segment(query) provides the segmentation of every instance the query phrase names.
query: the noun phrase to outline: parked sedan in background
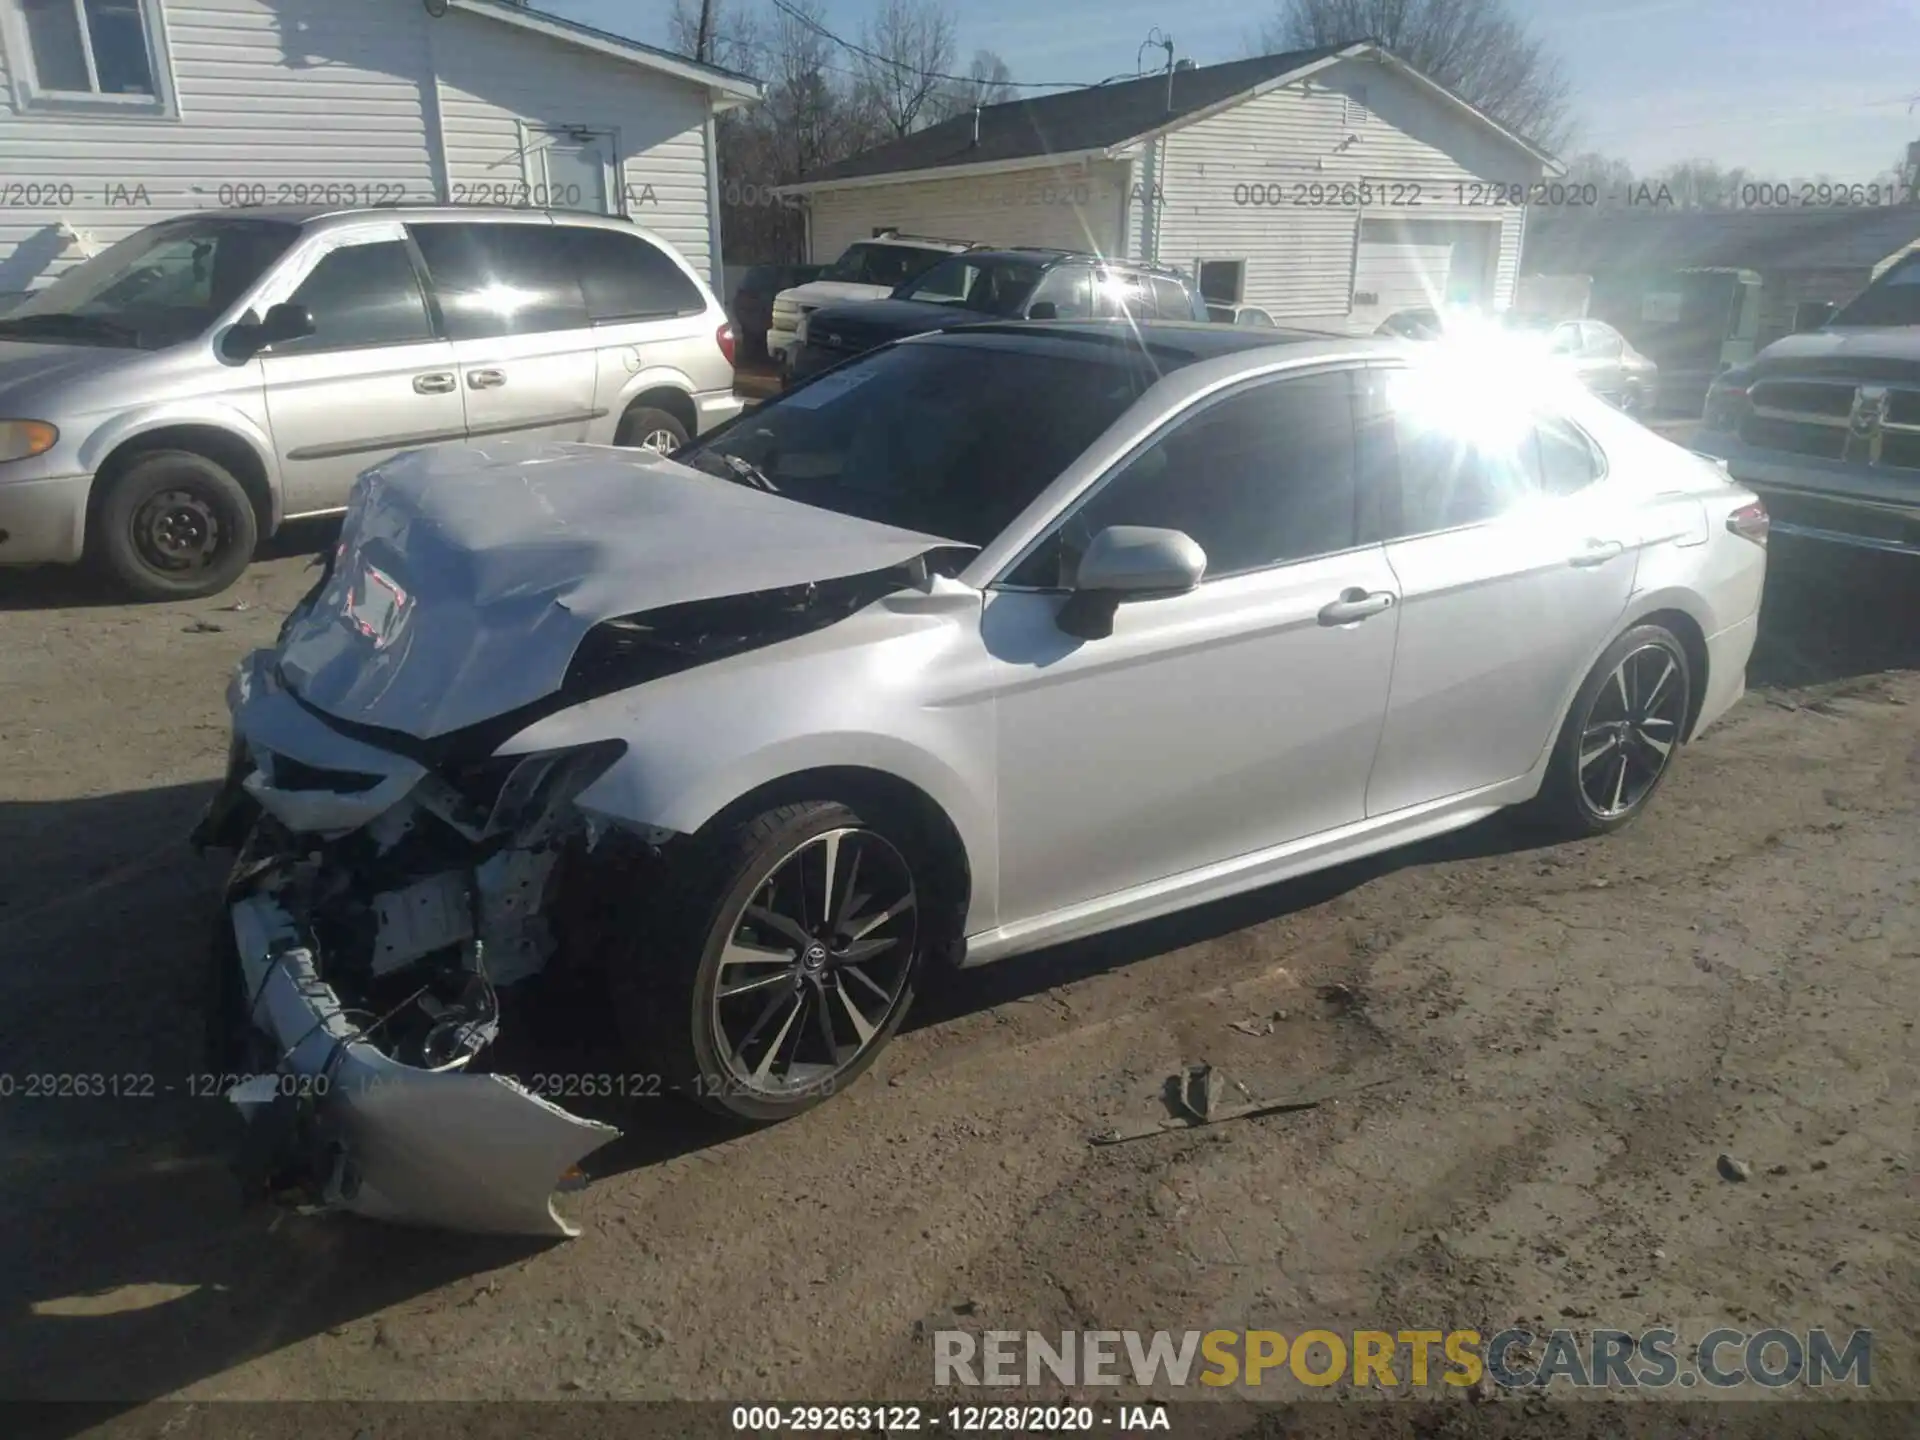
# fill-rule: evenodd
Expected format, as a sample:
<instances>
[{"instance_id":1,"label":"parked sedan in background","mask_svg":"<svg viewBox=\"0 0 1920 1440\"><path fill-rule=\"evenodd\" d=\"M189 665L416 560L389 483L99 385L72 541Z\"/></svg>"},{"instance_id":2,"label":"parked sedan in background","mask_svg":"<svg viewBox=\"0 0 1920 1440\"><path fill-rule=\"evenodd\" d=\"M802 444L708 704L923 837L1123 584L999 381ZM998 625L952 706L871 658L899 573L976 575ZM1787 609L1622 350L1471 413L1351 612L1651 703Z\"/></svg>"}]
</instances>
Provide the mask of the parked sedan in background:
<instances>
[{"instance_id":1,"label":"parked sedan in background","mask_svg":"<svg viewBox=\"0 0 1920 1440\"><path fill-rule=\"evenodd\" d=\"M859 1076L898 1027L928 970L999 960L1427 838L1516 804L1570 835L1610 832L1643 812L1683 747L1741 696L1764 575L1765 512L1717 466L1628 421L1560 376L1471 365L1389 344L1200 324L1023 321L924 335L858 357L666 458L554 443L412 453L364 475L328 572L232 684L233 766L200 838L237 848L221 1032L238 1050L218 1068L267 1078L234 1092L321 1200L364 1213L482 1229L562 1232L549 1192L613 1132L485 1070L526 983L555 966L601 967L643 1073L740 1120L774 1121L813 1106Z\"/></svg>"},{"instance_id":2,"label":"parked sedan in background","mask_svg":"<svg viewBox=\"0 0 1920 1440\"><path fill-rule=\"evenodd\" d=\"M780 264L751 266L743 276L729 307L742 355L757 358L767 356L767 337L775 296L783 290L804 285L818 278L826 267L817 265Z\"/></svg>"},{"instance_id":3,"label":"parked sedan in background","mask_svg":"<svg viewBox=\"0 0 1920 1440\"><path fill-rule=\"evenodd\" d=\"M1483 341L1502 335L1516 349L1541 355L1573 373L1586 388L1629 414L1642 414L1656 403L1658 392L1658 364L1635 349L1615 327L1590 319L1508 313L1491 316L1473 307L1421 307L1394 313L1377 328L1375 334L1425 342L1448 340Z\"/></svg>"},{"instance_id":4,"label":"parked sedan in background","mask_svg":"<svg viewBox=\"0 0 1920 1440\"><path fill-rule=\"evenodd\" d=\"M1275 328L1276 323L1270 313L1263 308L1251 305L1208 302L1206 306L1208 318L1217 323L1266 328Z\"/></svg>"}]
</instances>

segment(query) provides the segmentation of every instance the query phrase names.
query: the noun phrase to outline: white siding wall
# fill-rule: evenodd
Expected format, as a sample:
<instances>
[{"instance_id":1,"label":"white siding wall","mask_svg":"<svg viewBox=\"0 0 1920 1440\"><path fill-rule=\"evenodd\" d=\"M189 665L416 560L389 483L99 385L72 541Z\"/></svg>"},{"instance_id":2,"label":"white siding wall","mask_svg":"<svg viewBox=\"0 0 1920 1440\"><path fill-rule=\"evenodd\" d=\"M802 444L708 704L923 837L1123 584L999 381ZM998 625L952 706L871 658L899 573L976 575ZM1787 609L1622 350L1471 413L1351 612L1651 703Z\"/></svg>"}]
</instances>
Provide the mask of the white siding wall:
<instances>
[{"instance_id":1,"label":"white siding wall","mask_svg":"<svg viewBox=\"0 0 1920 1440\"><path fill-rule=\"evenodd\" d=\"M533 178L524 165L522 127L576 126L615 131L627 214L674 245L704 275L709 269L707 158L704 127L706 96L700 88L478 16L453 12L431 32L433 55L440 76L442 113L450 182L456 198L466 198L462 187L528 184Z\"/></svg>"},{"instance_id":2,"label":"white siding wall","mask_svg":"<svg viewBox=\"0 0 1920 1440\"><path fill-rule=\"evenodd\" d=\"M1539 179L1539 165L1377 63L1356 59L1320 71L1305 84L1280 88L1167 135L1159 188L1162 198L1157 251L1161 262L1187 268L1199 259L1247 260L1244 300L1290 320L1341 327L1348 323L1359 204L1318 203L1310 190L1295 203L1295 186L1325 186L1360 180L1400 187L1363 208L1367 217L1494 220L1501 228L1493 300L1500 306L1511 302L1525 210L1518 206L1462 205L1457 186L1480 182L1523 183ZM1393 207L1382 200L1411 200L1417 185L1419 204Z\"/></svg>"},{"instance_id":3,"label":"white siding wall","mask_svg":"<svg viewBox=\"0 0 1920 1440\"><path fill-rule=\"evenodd\" d=\"M995 175L852 188L815 194L811 203L811 260L828 264L853 240L870 238L875 228L892 227L905 232L994 245L1021 245L1115 252L1129 174L1125 163L1099 162L1089 165L1042 167Z\"/></svg>"},{"instance_id":4,"label":"white siding wall","mask_svg":"<svg viewBox=\"0 0 1920 1440\"><path fill-rule=\"evenodd\" d=\"M424 11L388 0L168 0L166 22L180 118L81 118L38 112L15 114L11 86L0 92L0 184L0 291L30 288L78 256L59 252L54 228L63 221L103 246L169 213L215 208L235 197L221 187L249 183L270 202L295 199L294 186L326 182L374 187L377 197L401 186L424 200L434 192L426 137Z\"/></svg>"},{"instance_id":5,"label":"white siding wall","mask_svg":"<svg viewBox=\"0 0 1920 1440\"><path fill-rule=\"evenodd\" d=\"M441 198L432 74L439 70L448 180L453 186L526 182L520 125L577 125L616 132L631 216L675 245L703 273L709 262L704 92L696 86L461 11L433 21L414 0L165 0L168 47L179 118L96 119L14 110L11 86L0 83L0 264L0 293L35 287L81 256L58 238L63 221L100 248L165 215L231 204L240 185L271 204Z\"/></svg>"}]
</instances>

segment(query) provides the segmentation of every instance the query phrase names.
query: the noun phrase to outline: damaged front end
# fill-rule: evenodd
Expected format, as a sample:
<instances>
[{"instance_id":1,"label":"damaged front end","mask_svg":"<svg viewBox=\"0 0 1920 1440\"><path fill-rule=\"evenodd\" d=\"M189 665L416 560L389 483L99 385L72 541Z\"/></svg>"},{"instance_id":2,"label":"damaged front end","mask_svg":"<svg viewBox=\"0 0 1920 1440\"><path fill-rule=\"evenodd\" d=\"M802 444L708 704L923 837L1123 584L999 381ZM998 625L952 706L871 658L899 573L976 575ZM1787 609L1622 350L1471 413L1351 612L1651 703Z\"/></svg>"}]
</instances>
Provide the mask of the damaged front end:
<instances>
[{"instance_id":1,"label":"damaged front end","mask_svg":"<svg viewBox=\"0 0 1920 1440\"><path fill-rule=\"evenodd\" d=\"M222 957L219 1026L232 1099L248 1119L251 1178L285 1197L373 1216L489 1233L577 1234L553 1207L553 1194L577 1179L579 1161L618 1134L612 1126L576 1116L478 1063L499 1034L502 995L545 971L560 945L547 905L563 860L589 852L600 838L571 800L621 754L618 742L568 752L504 758L437 773L421 762L344 736L304 709L276 679L270 653L258 652L236 674L230 695L237 733L227 782L195 837L201 844L239 847L227 894L233 949Z\"/></svg>"}]
</instances>

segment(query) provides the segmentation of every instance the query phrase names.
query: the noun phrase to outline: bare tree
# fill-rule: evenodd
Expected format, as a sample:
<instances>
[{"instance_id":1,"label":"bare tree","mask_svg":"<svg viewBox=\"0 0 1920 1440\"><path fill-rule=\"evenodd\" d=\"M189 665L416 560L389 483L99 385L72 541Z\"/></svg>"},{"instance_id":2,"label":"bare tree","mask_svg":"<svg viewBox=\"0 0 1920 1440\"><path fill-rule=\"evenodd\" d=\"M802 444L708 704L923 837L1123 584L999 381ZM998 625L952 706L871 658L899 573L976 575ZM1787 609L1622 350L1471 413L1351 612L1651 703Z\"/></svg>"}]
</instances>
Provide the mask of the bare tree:
<instances>
[{"instance_id":1,"label":"bare tree","mask_svg":"<svg viewBox=\"0 0 1920 1440\"><path fill-rule=\"evenodd\" d=\"M938 101L952 69L956 28L953 16L935 0L880 0L876 12L862 28L861 50L856 52L862 88L894 136L903 137L940 114Z\"/></svg>"},{"instance_id":2,"label":"bare tree","mask_svg":"<svg viewBox=\"0 0 1920 1440\"><path fill-rule=\"evenodd\" d=\"M1570 86L1559 63L1500 0L1283 0L1281 11L1260 35L1265 50L1276 51L1372 40L1513 131L1552 151L1568 141Z\"/></svg>"},{"instance_id":3,"label":"bare tree","mask_svg":"<svg viewBox=\"0 0 1920 1440\"><path fill-rule=\"evenodd\" d=\"M1016 98L1012 72L1002 57L990 50L982 49L975 52L965 79L947 81L929 106L930 119L938 120L969 112L977 106L996 105Z\"/></svg>"}]
</instances>

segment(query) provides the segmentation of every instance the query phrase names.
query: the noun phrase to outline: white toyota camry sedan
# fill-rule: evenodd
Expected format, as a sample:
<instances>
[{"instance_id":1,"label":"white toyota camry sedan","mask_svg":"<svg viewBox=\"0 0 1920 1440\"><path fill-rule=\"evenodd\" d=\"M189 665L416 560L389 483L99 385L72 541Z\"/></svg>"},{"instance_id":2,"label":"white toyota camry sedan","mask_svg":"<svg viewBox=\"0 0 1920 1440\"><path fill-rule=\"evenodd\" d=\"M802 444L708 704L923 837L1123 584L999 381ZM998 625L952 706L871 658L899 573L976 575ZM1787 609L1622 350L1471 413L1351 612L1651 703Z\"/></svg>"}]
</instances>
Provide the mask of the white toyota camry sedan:
<instances>
[{"instance_id":1,"label":"white toyota camry sedan","mask_svg":"<svg viewBox=\"0 0 1920 1440\"><path fill-rule=\"evenodd\" d=\"M918 337L859 356L664 458L580 445L490 445L404 454L361 477L337 552L272 649L248 657L234 677L232 769L199 838L236 850L219 1021L227 1071L262 1072L233 1098L272 1138L272 1163L326 1202L374 1215L478 1229L566 1232L550 1196L614 1130L507 1074L495 1042L557 974L601 976L632 1045L631 1089L659 1086L755 1122L790 1116L854 1080L896 1029L929 967L993 962L1462 827L1511 805L1570 835L1604 833L1638 816L1692 739L1741 696L1765 573L1766 511L1714 463L1664 440L1567 381L1474 350L1221 325L1033 322L988 325Z\"/></svg>"}]
</instances>

